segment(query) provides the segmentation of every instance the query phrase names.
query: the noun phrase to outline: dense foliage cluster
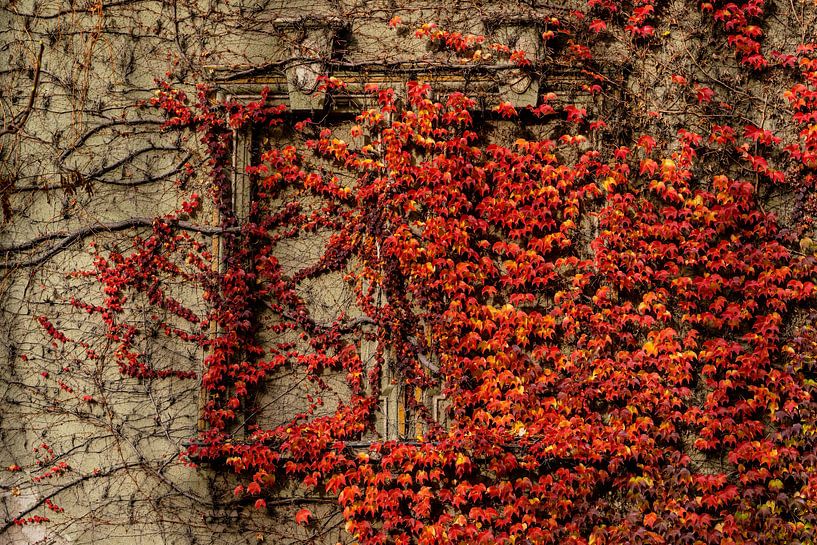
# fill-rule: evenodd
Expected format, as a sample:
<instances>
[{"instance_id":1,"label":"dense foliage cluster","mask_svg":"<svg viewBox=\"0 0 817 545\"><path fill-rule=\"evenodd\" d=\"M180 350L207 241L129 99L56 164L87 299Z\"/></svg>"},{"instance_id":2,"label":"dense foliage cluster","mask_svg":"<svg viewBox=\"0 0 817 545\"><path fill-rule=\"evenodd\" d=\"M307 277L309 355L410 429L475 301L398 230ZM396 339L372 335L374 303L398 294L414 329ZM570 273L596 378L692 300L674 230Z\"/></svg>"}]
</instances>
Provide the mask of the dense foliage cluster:
<instances>
[{"instance_id":1,"label":"dense foliage cluster","mask_svg":"<svg viewBox=\"0 0 817 545\"><path fill-rule=\"evenodd\" d=\"M193 100L166 84L152 103L168 115L167 128L196 131L209 150L212 199L222 218L223 262L214 267L211 249L177 224L195 216L203 198L194 194L176 214L156 219L150 237L137 238L126 255L98 253L90 275L104 286L104 304L73 303L104 321L123 374L134 377L187 377L186 373L148 365L133 344L139 330L120 318L130 297L139 293L161 310L154 318L166 335L207 347L202 383L209 394L203 414L208 426L187 452L191 460L225 463L241 480L234 493L264 508L266 495L285 479L338 498L350 534L361 543L721 543L813 543L817 513L817 409L813 320L815 264L810 241L817 148L817 61L813 45L768 56L761 50L763 1L742 3L701 3L727 33L728 44L751 70L783 70L795 82L784 94L791 107L794 136L710 114L724 105L713 90L677 74L671 84L689 87L689 106L699 108L706 125L680 129L671 142L649 133L618 141L586 105L562 103L552 92L526 111L502 102L493 113L480 113L474 100L459 92L437 97L428 84L409 81L404 98L393 89L366 86L370 107L362 109L347 139L308 119L291 125L305 145L272 146L249 171L258 183L249 221L240 224L230 206L229 154L234 130L290 124L284 108L263 100L249 104L215 102L204 87ZM548 21L543 37L554 55L583 67L586 79L576 93L603 94L609 81L594 70L591 48L577 36L602 35L618 24L637 42L652 39L654 2L639 2L623 17L618 2L590 2L586 12ZM313 399L310 411L269 430L250 422L246 437L236 435L254 409L252 392L281 367L293 368L318 385L328 371L345 373L351 398L327 415ZM427 431L415 441L375 441L368 450L349 447L372 429L385 365L393 366L407 386L423 389L441 383L450 405L450 426L438 426L418 400L412 410L427 418ZM329 271L344 271L363 315L318 324L295 289L299 280ZM416 35L476 66L494 54L524 70L535 68L522 51L424 24ZM321 261L298 278L287 278L273 252L282 240L320 229L332 232ZM490 141L479 131L487 120L545 121L554 128L550 138L519 138L510 145ZM758 196L768 186L796 195L797 207L790 225L782 226ZM164 290L168 278L199 287L210 311L198 315ZM297 333L298 342L261 342L260 312L276 315L273 334ZM743 168L711 173L704 167L703 154L732 156ZM377 342L376 365L364 364L356 342L363 336ZM56 342L73 342L41 317ZM322 82L330 94L347 84L329 77ZM303 508L296 519L307 526L313 515Z\"/></svg>"}]
</instances>

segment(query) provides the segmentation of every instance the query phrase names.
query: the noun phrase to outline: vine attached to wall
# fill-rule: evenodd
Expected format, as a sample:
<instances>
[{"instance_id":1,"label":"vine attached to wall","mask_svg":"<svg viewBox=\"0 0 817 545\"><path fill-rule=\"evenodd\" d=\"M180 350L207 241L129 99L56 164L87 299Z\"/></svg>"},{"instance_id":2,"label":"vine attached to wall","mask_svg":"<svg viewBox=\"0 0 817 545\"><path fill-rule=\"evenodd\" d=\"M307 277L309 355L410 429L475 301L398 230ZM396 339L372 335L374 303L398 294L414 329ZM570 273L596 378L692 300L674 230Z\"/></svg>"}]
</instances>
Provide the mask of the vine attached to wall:
<instances>
[{"instance_id":1,"label":"vine attached to wall","mask_svg":"<svg viewBox=\"0 0 817 545\"><path fill-rule=\"evenodd\" d=\"M761 126L710 115L715 91L693 81L688 106L699 108L704 126L681 128L670 142L658 134L640 134L618 142L590 103L564 104L552 92L527 110L503 101L486 114L463 92L438 97L428 83L408 81L404 98L393 89L366 85L368 103L345 138L311 119L292 124L283 107L271 105L266 94L254 103L217 102L203 86L193 98L165 84L150 103L167 115L166 129L195 132L208 149L212 206L220 212L221 263L195 234L178 227L200 213L204 196L192 194L176 213L155 219L150 236L137 237L128 253L97 252L93 268L81 274L98 280L106 297L101 304L73 301L76 307L102 319L122 374L138 378L190 378L189 373L148 363L134 343L141 331L124 319L128 301L139 295L157 310L151 319L163 335L204 347L205 428L186 453L190 460L223 464L240 479L234 494L261 509L280 482L294 480L313 492L338 498L350 534L362 544L395 543L807 543L814 540L817 496L814 299L815 257L805 239L812 229L814 169L817 146L817 69L813 45L774 59L797 82L784 93L799 137L786 139ZM636 2L623 20L619 3L591 2L586 12L548 21L543 39L565 42L549 52L585 71L575 96L610 95L613 82L593 67L592 40L621 24L638 48L654 39L654 2ZM391 366L409 390L441 386L450 404L448 427L437 425L419 400L409 408L426 419L426 432L412 441L374 441L368 449L351 447L374 428L384 366ZM350 397L332 411L321 410L319 398L288 422L268 429L247 416L259 411L253 393L278 369L292 369L320 387L327 372L344 375ZM231 208L230 156L234 131L287 125L303 145L272 146L247 170L258 185L248 220L240 223ZM723 27L742 64L758 72L770 67L761 49L763 2L701 4ZM361 314L318 323L297 289L300 281L338 270L346 275ZM494 54L533 74L537 68L524 52L425 24L416 35L478 67ZM274 255L280 241L321 229L331 233L320 261L291 278ZM509 145L490 141L482 129L492 121L519 124L536 119L552 127L550 138L521 137ZM783 187L798 198L792 225L783 225L763 206L762 193L767 187ZM197 289L209 310L194 312L166 287L179 282ZM704 153L734 157L734 165L711 174ZM357 340L365 336L378 345L373 362L363 362ZM44 317L39 321L56 343L74 342ZM273 342L262 342L262 313L272 315ZM346 83L327 77L322 83L329 94L342 92ZM315 516L305 507L295 521L308 527ZM677 74L672 82L685 88L688 79Z\"/></svg>"}]
</instances>

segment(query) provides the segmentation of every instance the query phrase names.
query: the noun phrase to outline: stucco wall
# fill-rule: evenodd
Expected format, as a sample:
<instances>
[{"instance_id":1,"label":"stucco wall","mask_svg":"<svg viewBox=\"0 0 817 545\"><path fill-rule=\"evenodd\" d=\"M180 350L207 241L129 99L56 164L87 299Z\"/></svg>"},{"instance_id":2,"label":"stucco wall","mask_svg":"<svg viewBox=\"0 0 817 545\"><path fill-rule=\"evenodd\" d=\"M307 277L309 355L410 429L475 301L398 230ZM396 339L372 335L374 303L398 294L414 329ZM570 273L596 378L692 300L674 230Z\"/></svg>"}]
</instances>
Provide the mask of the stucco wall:
<instances>
[{"instance_id":1,"label":"stucco wall","mask_svg":"<svg viewBox=\"0 0 817 545\"><path fill-rule=\"evenodd\" d=\"M177 456L199 429L200 396L198 380L124 379L104 356L109 349L99 325L68 304L72 295L93 301L103 296L88 279L67 274L91 264L87 246L91 240L102 248L126 250L129 239L145 229L110 230L106 227L133 218L157 217L176 208L191 189L207 193L207 178L184 173L184 163L205 173L205 154L195 141L162 132L156 112L138 104L153 96L156 77L188 87L209 80L222 94L253 95L264 85L302 108L315 105L292 88L333 56L337 70L364 81L373 73L399 85L413 75L396 69L401 62L424 61L419 67L453 69L457 59L440 56L404 30L389 30L388 20L399 14L408 28L429 21L466 32L486 32L486 21L562 15L572 6L530 2L271 2L258 0L217 2L127 0L104 3L13 0L0 7L0 107L3 109L5 135L0 136L0 194L4 200L4 221L0 224L0 544L343 542L342 518L330 498L311 500L318 524L307 529L293 524L302 493L294 487L283 489L268 514L232 498L233 484L223 470L186 467ZM615 80L618 95L594 100L609 124L619 124L622 133L636 134L649 128L668 135L695 123L678 106L682 90L668 82L677 70L725 81L740 71L693 3L678 0L661 4L659 34L661 38L648 48L638 48L617 34L597 47L602 71ZM767 22L767 47L787 51L816 29L813 2L771 2L774 15ZM735 96L734 107L756 123L761 110L767 129L787 115L778 85L785 77L773 72L768 78L745 82L746 96ZM350 296L340 274L304 282L300 289L317 316L329 319L341 310L352 314ZM262 415L274 423L302 409L309 386L277 376L264 393L271 401ZM202 351L160 337L145 341L144 352L163 365L200 371ZM310 265L320 254L321 234L280 245L280 258L290 273ZM54 322L69 337L87 339L103 357L93 361L57 342L55 347L35 320L40 315L55 317ZM493 101L508 85L502 73L469 85ZM93 235L69 239L57 237L29 247L24 243L45 234L96 227ZM542 91L559 89L570 76L555 69L542 83ZM14 526L13 516L49 515L51 523ZM547 133L548 127L514 128L503 135L501 125L491 138L510 140L519 131ZM619 105L626 98L630 109L663 113L648 122L632 116ZM70 468L62 476L40 479L46 469L64 460ZM785 217L789 196L769 195L771 206ZM200 300L200 294L178 285L178 297L191 305ZM213 210L201 210L195 220L207 226L217 221ZM434 76L453 88L465 84L463 77ZM137 320L145 305L133 300L131 319ZM66 511L50 512L44 499L52 499ZM502 40L508 28L487 23ZM340 380L335 395L344 398ZM1 468L20 465L21 472ZM63 379L71 391L58 387Z\"/></svg>"}]
</instances>

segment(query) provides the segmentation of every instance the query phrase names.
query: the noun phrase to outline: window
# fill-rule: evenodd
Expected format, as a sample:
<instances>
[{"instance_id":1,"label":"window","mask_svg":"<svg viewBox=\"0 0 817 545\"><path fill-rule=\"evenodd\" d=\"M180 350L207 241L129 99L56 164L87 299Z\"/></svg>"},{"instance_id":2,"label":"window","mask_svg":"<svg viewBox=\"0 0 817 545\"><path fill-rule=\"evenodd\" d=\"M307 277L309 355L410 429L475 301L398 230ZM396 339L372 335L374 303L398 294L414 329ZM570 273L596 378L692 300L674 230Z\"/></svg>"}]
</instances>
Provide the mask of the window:
<instances>
[{"instance_id":1,"label":"window","mask_svg":"<svg viewBox=\"0 0 817 545\"><path fill-rule=\"evenodd\" d=\"M476 73L454 66L418 74L415 66L383 66L352 70L341 62L331 67L335 76L349 85L343 91L329 96L318 86L320 73L328 70L327 59L333 59L332 49L341 26L335 21L283 24L282 32L299 35L299 50L291 52L296 60L286 64L282 74L253 74L238 80L232 74L221 79L220 88L224 98L243 101L258 99L262 89L266 87L273 102L286 103L293 117L321 116L322 125L347 136L355 113L370 99L362 90L367 82L377 82L381 88L392 87L399 92L411 78L433 82L435 91L466 90L481 99L485 109L506 100L516 107L536 105L540 84L521 69L508 69L500 79L490 72ZM364 434L363 440L413 440L427 432L429 417L444 427L448 420L448 403L440 388L421 390L408 386L393 367L388 348L379 346L371 339L366 324L361 322L355 330L346 332L353 340L367 373L378 365L382 366L378 410L372 433ZM357 308L353 291L345 280L343 271L331 271L314 277L303 272L316 266L331 238L331 230L318 226L314 230L293 236L284 236L285 226L278 226L275 258L288 278L297 280L297 293L307 307L312 320L321 327L334 323L342 316L351 323L365 314ZM282 366L270 375L256 397L255 409L245 417L244 424L256 423L264 429L280 425L305 414L315 416L333 412L352 396L344 377L327 370L314 384ZM245 171L247 166L257 164L264 152L294 142L287 129L258 127L248 131L234 134L232 202L236 217L243 222L251 218L253 195L257 193L256 180ZM485 22L497 37L533 56L539 55L539 29L527 21ZM308 353L310 348L297 331L288 329L265 338L270 345L288 345ZM296 195L281 195L275 198L282 211L293 200L298 200L299 213L320 215L321 202ZM275 331L275 316L260 317ZM410 410L418 403L425 408L424 414ZM217 69L213 79L220 80Z\"/></svg>"}]
</instances>

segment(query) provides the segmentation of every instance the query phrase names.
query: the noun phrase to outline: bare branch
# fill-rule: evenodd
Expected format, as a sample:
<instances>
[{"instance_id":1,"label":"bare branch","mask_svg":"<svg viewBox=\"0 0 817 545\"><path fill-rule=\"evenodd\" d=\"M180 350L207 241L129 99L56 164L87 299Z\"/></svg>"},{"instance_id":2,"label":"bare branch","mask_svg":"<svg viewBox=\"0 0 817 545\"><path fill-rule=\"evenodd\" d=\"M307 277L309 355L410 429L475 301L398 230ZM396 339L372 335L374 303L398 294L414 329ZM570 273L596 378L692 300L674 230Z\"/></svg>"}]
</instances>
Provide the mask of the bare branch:
<instances>
[{"instance_id":1,"label":"bare branch","mask_svg":"<svg viewBox=\"0 0 817 545\"><path fill-rule=\"evenodd\" d=\"M38 266L78 241L94 235L105 232L114 232L137 227L152 227L156 220L152 218L140 217L106 224L99 223L68 232L66 231L44 234L31 240L15 245L0 248L0 253L12 254L31 249L45 242L52 240L60 241L38 256L29 260L0 262L0 269L7 269ZM200 225L184 221L170 222L177 228L210 236L214 236L238 231L237 227L227 228Z\"/></svg>"},{"instance_id":2,"label":"bare branch","mask_svg":"<svg viewBox=\"0 0 817 545\"><path fill-rule=\"evenodd\" d=\"M14 134L20 131L25 125L32 111L39 87L42 57L44 50L44 45L41 42L34 67L34 76L30 94L26 106L15 117L8 127L0 128L0 137L10 134Z\"/></svg>"}]
</instances>

